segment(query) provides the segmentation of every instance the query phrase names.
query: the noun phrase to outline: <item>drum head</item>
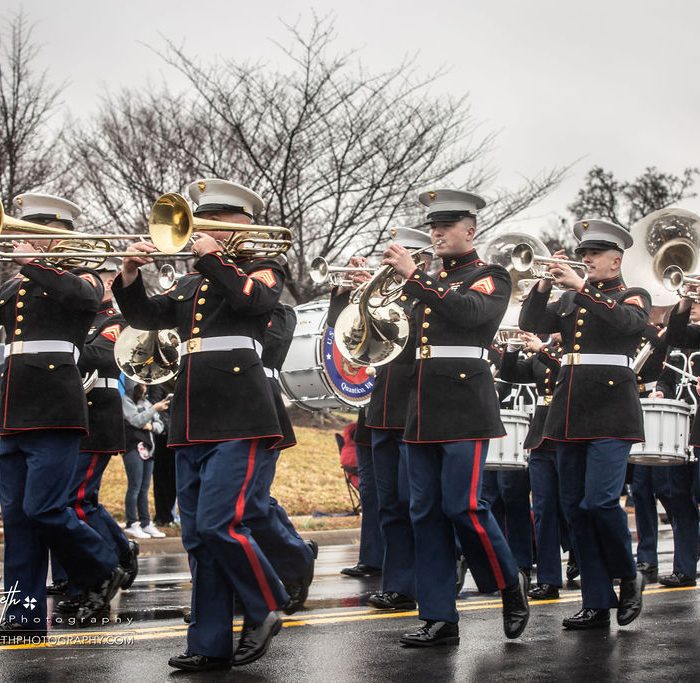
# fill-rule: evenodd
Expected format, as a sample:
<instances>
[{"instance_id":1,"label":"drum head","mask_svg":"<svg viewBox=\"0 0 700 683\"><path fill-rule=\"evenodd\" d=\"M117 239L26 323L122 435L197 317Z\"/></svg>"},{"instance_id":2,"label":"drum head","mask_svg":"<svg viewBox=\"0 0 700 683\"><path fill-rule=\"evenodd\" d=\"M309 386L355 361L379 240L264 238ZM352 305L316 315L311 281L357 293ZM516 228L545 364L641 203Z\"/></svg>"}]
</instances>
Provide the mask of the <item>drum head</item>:
<instances>
[{"instance_id":1,"label":"drum head","mask_svg":"<svg viewBox=\"0 0 700 683\"><path fill-rule=\"evenodd\" d=\"M368 376L366 368L349 363L341 354L334 341L334 329L325 326L329 305L329 300L319 300L295 307L297 322L294 337L280 374L280 384L290 401L310 410L319 410L331 408L361 407L368 404L375 378Z\"/></svg>"}]
</instances>

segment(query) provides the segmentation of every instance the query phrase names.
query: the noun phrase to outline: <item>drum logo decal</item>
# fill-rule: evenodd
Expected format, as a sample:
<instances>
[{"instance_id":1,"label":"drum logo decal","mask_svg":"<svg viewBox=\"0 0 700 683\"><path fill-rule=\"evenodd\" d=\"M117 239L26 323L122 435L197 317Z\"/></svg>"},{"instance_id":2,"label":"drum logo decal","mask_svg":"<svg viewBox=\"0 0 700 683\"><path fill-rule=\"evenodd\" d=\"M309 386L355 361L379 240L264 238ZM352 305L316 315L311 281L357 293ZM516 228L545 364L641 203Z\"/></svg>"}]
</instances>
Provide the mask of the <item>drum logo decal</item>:
<instances>
[{"instance_id":1,"label":"drum logo decal","mask_svg":"<svg viewBox=\"0 0 700 683\"><path fill-rule=\"evenodd\" d=\"M348 403L365 404L370 395L374 384L374 377L368 376L365 367L352 364L343 357L334 342L334 328L328 327L323 337L322 348L322 362L328 379L333 385L339 396Z\"/></svg>"}]
</instances>

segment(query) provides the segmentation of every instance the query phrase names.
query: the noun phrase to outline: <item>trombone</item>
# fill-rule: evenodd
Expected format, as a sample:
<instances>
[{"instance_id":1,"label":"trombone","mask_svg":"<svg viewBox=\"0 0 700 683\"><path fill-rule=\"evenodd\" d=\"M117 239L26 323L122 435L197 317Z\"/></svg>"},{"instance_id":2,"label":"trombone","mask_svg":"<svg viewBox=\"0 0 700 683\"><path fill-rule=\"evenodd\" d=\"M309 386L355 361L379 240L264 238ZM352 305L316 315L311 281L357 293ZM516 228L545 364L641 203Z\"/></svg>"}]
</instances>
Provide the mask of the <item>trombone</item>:
<instances>
[{"instance_id":1,"label":"trombone","mask_svg":"<svg viewBox=\"0 0 700 683\"><path fill-rule=\"evenodd\" d=\"M0 235L6 241L13 238L26 239L29 235L38 239L59 240L44 252L0 252L0 261L10 261L16 258L35 258L48 260L67 267L99 267L109 257L187 258L192 258L192 253L179 253L186 247L197 231L224 232L231 233L221 244L222 250L231 257L272 258L284 253L291 247L291 230L281 227L242 224L195 218L186 199L178 193L167 193L158 198L151 209L148 220L148 235L128 235L116 234L96 235L46 226L5 216L0 208L0 233L7 228L14 229L15 235ZM111 245L112 241L143 239L149 237L158 250L150 253L135 251L115 251Z\"/></svg>"},{"instance_id":2,"label":"trombone","mask_svg":"<svg viewBox=\"0 0 700 683\"><path fill-rule=\"evenodd\" d=\"M545 267L551 264L567 265L575 269L587 270L587 266L582 262L561 259L554 257L535 254L532 246L526 243L519 243L513 249L511 255L511 261L514 269L519 272L531 272L533 276L538 279L554 280L554 276Z\"/></svg>"}]
</instances>

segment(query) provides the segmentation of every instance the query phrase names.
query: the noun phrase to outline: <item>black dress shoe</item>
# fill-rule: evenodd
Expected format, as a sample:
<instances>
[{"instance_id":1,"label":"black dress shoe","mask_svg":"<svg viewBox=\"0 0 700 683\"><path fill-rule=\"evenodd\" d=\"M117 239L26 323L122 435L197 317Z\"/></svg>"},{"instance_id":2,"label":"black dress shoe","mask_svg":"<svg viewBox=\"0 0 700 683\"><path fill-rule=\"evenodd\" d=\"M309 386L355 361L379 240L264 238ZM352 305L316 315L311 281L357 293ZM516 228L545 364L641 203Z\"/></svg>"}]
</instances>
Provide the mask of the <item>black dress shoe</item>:
<instances>
[{"instance_id":1,"label":"black dress shoe","mask_svg":"<svg viewBox=\"0 0 700 683\"><path fill-rule=\"evenodd\" d=\"M140 549L138 543L134 540L129 540L129 552L121 559L120 564L124 571L125 575L120 588L123 590L130 588L137 576L139 571L138 558Z\"/></svg>"},{"instance_id":2,"label":"black dress shoe","mask_svg":"<svg viewBox=\"0 0 700 683\"><path fill-rule=\"evenodd\" d=\"M230 659L226 658L217 658L194 654L195 655L182 654L170 658L167 663L172 667L188 671L194 671L227 670L231 668L232 664Z\"/></svg>"},{"instance_id":3,"label":"black dress shoe","mask_svg":"<svg viewBox=\"0 0 700 683\"><path fill-rule=\"evenodd\" d=\"M51 584L46 587L46 595L63 595L67 589L69 584L68 579L64 580L54 580Z\"/></svg>"},{"instance_id":4,"label":"black dress shoe","mask_svg":"<svg viewBox=\"0 0 700 683\"><path fill-rule=\"evenodd\" d=\"M62 614L75 614L79 609L81 605L81 600L77 598L67 598L56 603L55 610Z\"/></svg>"},{"instance_id":5,"label":"black dress shoe","mask_svg":"<svg viewBox=\"0 0 700 683\"><path fill-rule=\"evenodd\" d=\"M572 581L580 575L580 571L575 559L571 553L567 562L566 575L567 581Z\"/></svg>"},{"instance_id":6,"label":"black dress shoe","mask_svg":"<svg viewBox=\"0 0 700 683\"><path fill-rule=\"evenodd\" d=\"M622 626L627 625L636 619L642 611L642 601L643 581L641 573L638 572L634 577L622 578L620 586L620 595L617 610L617 623Z\"/></svg>"},{"instance_id":7,"label":"black dress shoe","mask_svg":"<svg viewBox=\"0 0 700 683\"><path fill-rule=\"evenodd\" d=\"M609 627L610 623L609 609L600 609L584 608L571 617L566 618L562 621L564 628L571 630L583 630Z\"/></svg>"},{"instance_id":8,"label":"black dress shoe","mask_svg":"<svg viewBox=\"0 0 700 683\"><path fill-rule=\"evenodd\" d=\"M381 568L373 567L358 562L355 566L341 569L341 574L353 577L363 577L380 575L382 571Z\"/></svg>"},{"instance_id":9,"label":"black dress shoe","mask_svg":"<svg viewBox=\"0 0 700 683\"><path fill-rule=\"evenodd\" d=\"M459 633L458 624L448 622L428 620L421 626L414 631L403 634L399 642L406 647L426 647L442 645L449 645L459 643Z\"/></svg>"},{"instance_id":10,"label":"black dress shoe","mask_svg":"<svg viewBox=\"0 0 700 683\"><path fill-rule=\"evenodd\" d=\"M637 570L644 576L645 583L649 583L656 582L658 578L658 566L645 562L637 562Z\"/></svg>"},{"instance_id":11,"label":"black dress shoe","mask_svg":"<svg viewBox=\"0 0 700 683\"><path fill-rule=\"evenodd\" d=\"M16 644L20 642L27 642L32 641L37 638L42 639L46 637L46 630L38 629L28 629L25 625L18 623L4 621L0 623L0 645Z\"/></svg>"},{"instance_id":12,"label":"black dress shoe","mask_svg":"<svg viewBox=\"0 0 700 683\"><path fill-rule=\"evenodd\" d=\"M698 585L695 577L688 576L678 572L673 572L672 574L659 577L658 583L664 586L677 588L680 587L689 587Z\"/></svg>"},{"instance_id":13,"label":"black dress shoe","mask_svg":"<svg viewBox=\"0 0 700 683\"><path fill-rule=\"evenodd\" d=\"M278 634L282 626L282 622L275 612L270 612L263 622L259 626L253 627L244 625L237 649L234 655L233 662L234 666L239 666L251 663L262 657L267 651L273 637Z\"/></svg>"},{"instance_id":14,"label":"black dress shoe","mask_svg":"<svg viewBox=\"0 0 700 683\"><path fill-rule=\"evenodd\" d=\"M291 615L302 609L308 597L309 589L314 577L315 561L318 555L318 544L312 540L305 541L312 554L313 558L303 577L297 581L285 583L285 588L290 598L283 608L284 614Z\"/></svg>"},{"instance_id":15,"label":"black dress shoe","mask_svg":"<svg viewBox=\"0 0 700 683\"><path fill-rule=\"evenodd\" d=\"M462 592L465 581L468 568L468 564L466 558L461 555L457 561L457 569L456 592L457 597Z\"/></svg>"},{"instance_id":16,"label":"black dress shoe","mask_svg":"<svg viewBox=\"0 0 700 683\"><path fill-rule=\"evenodd\" d=\"M105 579L98 585L87 591L81 602L81 605L76 614L79 626L89 626L95 617L102 615L109 610L111 600L114 596L123 582L125 573L121 567L117 566L112 571L111 575Z\"/></svg>"},{"instance_id":17,"label":"black dress shoe","mask_svg":"<svg viewBox=\"0 0 700 683\"><path fill-rule=\"evenodd\" d=\"M188 611L183 615L183 619L184 623L189 624L191 623L191 611Z\"/></svg>"},{"instance_id":18,"label":"black dress shoe","mask_svg":"<svg viewBox=\"0 0 700 683\"><path fill-rule=\"evenodd\" d=\"M529 619L529 607L527 595L527 579L524 571L518 572L518 579L517 583L501 591L503 610L503 624L504 632L507 638L512 639L519 637L525 629Z\"/></svg>"},{"instance_id":19,"label":"black dress shoe","mask_svg":"<svg viewBox=\"0 0 700 683\"><path fill-rule=\"evenodd\" d=\"M371 595L368 600L368 604L379 609L391 609L399 611L408 611L416 609L416 602L412 597L397 593L398 592L383 592Z\"/></svg>"},{"instance_id":20,"label":"black dress shoe","mask_svg":"<svg viewBox=\"0 0 700 683\"><path fill-rule=\"evenodd\" d=\"M553 585L544 583L546 584L537 584L535 587L528 591L529 598L537 600L555 599L559 599L559 588Z\"/></svg>"}]
</instances>

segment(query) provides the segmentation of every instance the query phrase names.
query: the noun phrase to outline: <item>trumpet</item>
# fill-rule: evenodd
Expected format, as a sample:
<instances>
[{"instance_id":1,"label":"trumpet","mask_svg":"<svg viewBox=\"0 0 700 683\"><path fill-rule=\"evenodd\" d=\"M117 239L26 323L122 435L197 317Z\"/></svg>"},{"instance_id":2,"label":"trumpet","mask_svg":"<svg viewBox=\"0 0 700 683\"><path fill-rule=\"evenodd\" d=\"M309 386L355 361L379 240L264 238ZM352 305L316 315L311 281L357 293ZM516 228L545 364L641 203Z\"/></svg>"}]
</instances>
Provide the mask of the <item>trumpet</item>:
<instances>
[{"instance_id":1,"label":"trumpet","mask_svg":"<svg viewBox=\"0 0 700 683\"><path fill-rule=\"evenodd\" d=\"M700 277L686 275L680 266L671 265L663 270L662 281L664 286L667 290L677 292L681 298L687 298L695 302L700 301L700 292L696 291L691 291L688 287L696 287L700 285Z\"/></svg>"},{"instance_id":2,"label":"trumpet","mask_svg":"<svg viewBox=\"0 0 700 683\"><path fill-rule=\"evenodd\" d=\"M345 274L355 272L367 272L368 268L364 267L336 266L330 265L328 261L322 256L314 258L310 266L309 273L312 281L317 284L329 283L333 286L346 287L350 287L354 284L351 279L341 277Z\"/></svg>"},{"instance_id":3,"label":"trumpet","mask_svg":"<svg viewBox=\"0 0 700 683\"><path fill-rule=\"evenodd\" d=\"M108 257L146 257L158 259L192 258L192 253L180 253L199 230L231 233L221 244L222 250L231 257L272 258L284 253L291 247L291 230L282 227L239 224L196 218L185 198L176 192L162 195L154 204L148 218L148 235L124 235L118 234L96 235L46 226L8 217L0 212L0 232L9 227L16 232L12 236L5 235L5 241L11 238L25 239L29 236L39 239L59 240L43 252L0 252L0 261L10 261L16 258L32 258L45 260L67 267L79 267L98 268ZM146 254L138 251L115 251L111 245L112 241L143 239L149 237L158 250Z\"/></svg>"},{"instance_id":4,"label":"trumpet","mask_svg":"<svg viewBox=\"0 0 700 683\"><path fill-rule=\"evenodd\" d=\"M554 276L545 267L551 264L567 265L575 269L587 270L586 265L582 262L559 259L554 257L535 254L533 248L528 243L521 243L514 247L511 254L511 261L514 269L519 272L531 272L535 278L553 280Z\"/></svg>"}]
</instances>

